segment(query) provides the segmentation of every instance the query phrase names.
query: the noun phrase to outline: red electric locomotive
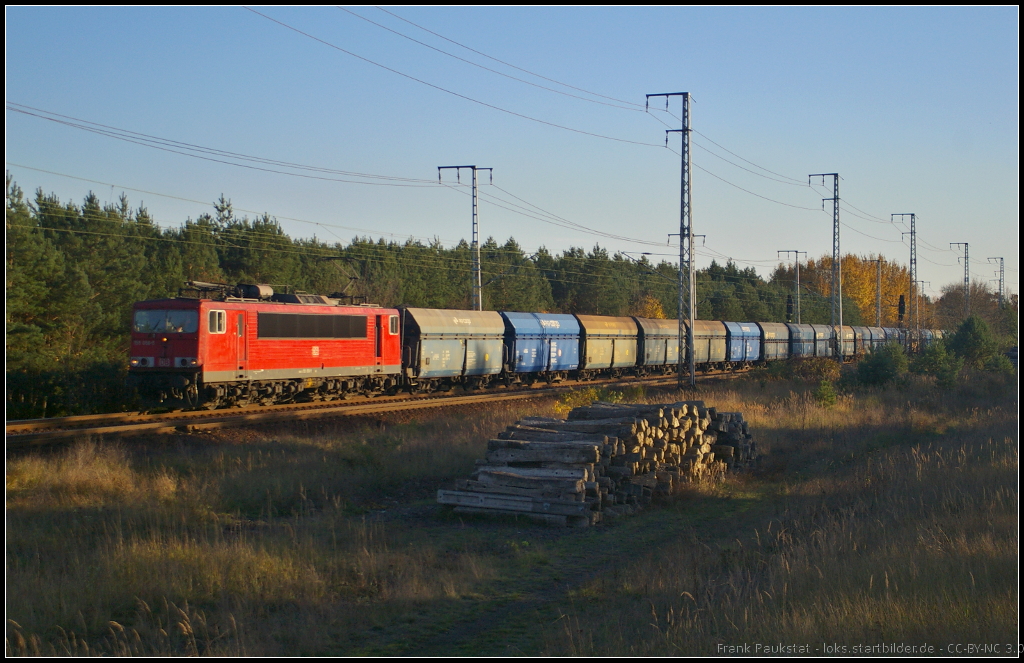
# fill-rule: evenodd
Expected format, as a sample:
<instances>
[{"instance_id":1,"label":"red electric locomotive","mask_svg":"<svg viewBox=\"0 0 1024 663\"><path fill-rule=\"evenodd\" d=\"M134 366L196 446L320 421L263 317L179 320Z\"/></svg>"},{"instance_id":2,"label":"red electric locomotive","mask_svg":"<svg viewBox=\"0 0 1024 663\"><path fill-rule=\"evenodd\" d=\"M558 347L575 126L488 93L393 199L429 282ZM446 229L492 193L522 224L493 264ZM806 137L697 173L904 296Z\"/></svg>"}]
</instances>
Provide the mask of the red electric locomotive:
<instances>
[{"instance_id":1,"label":"red electric locomotive","mask_svg":"<svg viewBox=\"0 0 1024 663\"><path fill-rule=\"evenodd\" d=\"M268 285L233 286L192 282L187 285L199 296L145 301L134 305L129 379L146 405L178 408L259 405L304 400L330 400L354 394L372 395L398 389L401 371L399 311L372 305L351 306L321 295L275 294Z\"/></svg>"}]
</instances>

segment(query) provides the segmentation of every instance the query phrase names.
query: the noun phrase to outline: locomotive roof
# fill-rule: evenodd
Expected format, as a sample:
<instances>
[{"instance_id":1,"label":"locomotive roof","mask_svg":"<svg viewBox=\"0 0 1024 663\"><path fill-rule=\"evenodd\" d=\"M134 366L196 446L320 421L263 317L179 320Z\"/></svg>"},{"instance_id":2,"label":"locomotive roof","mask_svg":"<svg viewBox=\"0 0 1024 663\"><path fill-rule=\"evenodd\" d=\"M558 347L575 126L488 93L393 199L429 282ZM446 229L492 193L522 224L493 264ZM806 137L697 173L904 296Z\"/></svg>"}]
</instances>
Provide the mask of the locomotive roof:
<instances>
[{"instance_id":1,"label":"locomotive roof","mask_svg":"<svg viewBox=\"0 0 1024 663\"><path fill-rule=\"evenodd\" d=\"M260 305L268 307L286 306L291 307L295 306L302 307L316 306L343 309L378 310L385 310L396 311L396 309L385 309L377 304L350 304L322 296L299 295L296 297L311 298L304 301L285 301L229 297L225 298L209 298L175 297L140 301L135 303L134 307L149 308L167 307L176 308L197 308L203 304L239 304Z\"/></svg>"}]
</instances>

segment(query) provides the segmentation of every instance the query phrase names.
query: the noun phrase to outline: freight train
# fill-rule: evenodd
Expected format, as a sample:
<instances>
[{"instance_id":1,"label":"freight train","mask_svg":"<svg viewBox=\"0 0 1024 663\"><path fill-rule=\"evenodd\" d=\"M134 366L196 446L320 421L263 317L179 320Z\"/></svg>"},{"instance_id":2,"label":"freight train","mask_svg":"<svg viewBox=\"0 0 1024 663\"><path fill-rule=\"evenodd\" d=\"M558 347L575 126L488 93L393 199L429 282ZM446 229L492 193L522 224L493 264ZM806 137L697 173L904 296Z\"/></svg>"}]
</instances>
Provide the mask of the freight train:
<instances>
[{"instance_id":1,"label":"freight train","mask_svg":"<svg viewBox=\"0 0 1024 663\"><path fill-rule=\"evenodd\" d=\"M417 392L588 379L604 376L667 374L676 372L680 359L677 320L540 313L451 310L347 304L336 298L319 295L276 293L267 285L229 285L189 282L185 289L195 295L139 302L133 308L129 381L146 407L207 408L343 399L350 396ZM791 358L830 357L851 360L892 341L912 351L941 336L939 331L783 323L697 320L693 326L694 364L701 371L737 369Z\"/></svg>"}]
</instances>

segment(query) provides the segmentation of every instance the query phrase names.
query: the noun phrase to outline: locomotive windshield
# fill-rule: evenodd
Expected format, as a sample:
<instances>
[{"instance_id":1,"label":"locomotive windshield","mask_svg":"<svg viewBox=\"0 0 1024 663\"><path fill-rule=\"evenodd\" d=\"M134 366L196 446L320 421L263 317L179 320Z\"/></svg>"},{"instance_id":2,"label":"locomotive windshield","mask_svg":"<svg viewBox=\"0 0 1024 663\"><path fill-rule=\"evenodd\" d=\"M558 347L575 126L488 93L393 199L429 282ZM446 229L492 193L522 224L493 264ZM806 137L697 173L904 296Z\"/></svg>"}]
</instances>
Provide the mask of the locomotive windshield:
<instances>
[{"instance_id":1,"label":"locomotive windshield","mask_svg":"<svg viewBox=\"0 0 1024 663\"><path fill-rule=\"evenodd\" d=\"M195 333L198 329L198 312L194 310L175 310L136 310L134 318L134 331L141 333Z\"/></svg>"}]
</instances>

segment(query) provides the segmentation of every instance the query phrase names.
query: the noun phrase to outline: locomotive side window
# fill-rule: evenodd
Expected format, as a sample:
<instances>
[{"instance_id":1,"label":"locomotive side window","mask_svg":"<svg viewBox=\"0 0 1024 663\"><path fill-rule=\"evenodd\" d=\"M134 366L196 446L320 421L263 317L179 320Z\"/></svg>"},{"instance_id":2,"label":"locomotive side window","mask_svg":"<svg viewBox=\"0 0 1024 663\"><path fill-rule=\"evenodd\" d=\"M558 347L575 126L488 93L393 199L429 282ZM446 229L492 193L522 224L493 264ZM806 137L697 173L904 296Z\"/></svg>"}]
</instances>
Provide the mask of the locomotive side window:
<instances>
[{"instance_id":1,"label":"locomotive side window","mask_svg":"<svg viewBox=\"0 0 1024 663\"><path fill-rule=\"evenodd\" d=\"M194 310L183 310L179 309L165 310L148 310L143 309L135 311L133 328L135 332L146 333L195 333L198 329L198 312Z\"/></svg>"},{"instance_id":2,"label":"locomotive side window","mask_svg":"<svg viewBox=\"0 0 1024 663\"><path fill-rule=\"evenodd\" d=\"M368 316L345 315L295 314L267 313L260 312L258 316L257 327L258 338L324 338L347 339L367 339Z\"/></svg>"},{"instance_id":3,"label":"locomotive side window","mask_svg":"<svg viewBox=\"0 0 1024 663\"><path fill-rule=\"evenodd\" d=\"M399 319L397 315L391 315L389 319L389 330L391 335L398 335L399 331Z\"/></svg>"},{"instance_id":4,"label":"locomotive side window","mask_svg":"<svg viewBox=\"0 0 1024 663\"><path fill-rule=\"evenodd\" d=\"M209 322L208 326L210 334L223 334L226 330L226 312L221 310L211 310L209 313Z\"/></svg>"}]
</instances>

